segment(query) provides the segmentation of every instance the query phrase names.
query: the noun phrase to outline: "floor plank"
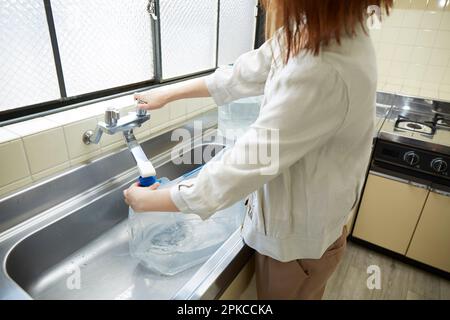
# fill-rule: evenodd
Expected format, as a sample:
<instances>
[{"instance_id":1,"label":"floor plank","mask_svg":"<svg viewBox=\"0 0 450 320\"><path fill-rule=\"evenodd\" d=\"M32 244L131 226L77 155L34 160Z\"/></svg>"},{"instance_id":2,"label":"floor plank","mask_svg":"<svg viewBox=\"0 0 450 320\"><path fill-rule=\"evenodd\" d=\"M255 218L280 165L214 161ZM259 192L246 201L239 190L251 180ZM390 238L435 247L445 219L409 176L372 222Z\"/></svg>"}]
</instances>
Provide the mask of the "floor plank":
<instances>
[{"instance_id":1,"label":"floor plank","mask_svg":"<svg viewBox=\"0 0 450 320\"><path fill-rule=\"evenodd\" d=\"M450 299L450 281L443 278L368 249L350 242L349 241L345 255L337 269L329 281L324 295L324 299L370 299L397 300L410 299L414 300L423 299ZM369 290L366 283L368 276L367 267L371 265L375 265L379 266L381 273L381 289Z\"/></svg>"}]
</instances>

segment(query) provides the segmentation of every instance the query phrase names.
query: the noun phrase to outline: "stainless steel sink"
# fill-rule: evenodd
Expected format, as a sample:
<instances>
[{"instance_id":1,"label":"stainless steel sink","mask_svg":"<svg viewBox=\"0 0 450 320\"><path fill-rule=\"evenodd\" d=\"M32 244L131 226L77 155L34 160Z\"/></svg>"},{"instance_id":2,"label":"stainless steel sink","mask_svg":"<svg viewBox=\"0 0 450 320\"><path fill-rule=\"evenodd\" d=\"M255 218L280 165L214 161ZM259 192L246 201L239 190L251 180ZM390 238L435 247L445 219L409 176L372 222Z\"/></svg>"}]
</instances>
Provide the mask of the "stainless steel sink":
<instances>
[{"instance_id":1,"label":"stainless steel sink","mask_svg":"<svg viewBox=\"0 0 450 320\"><path fill-rule=\"evenodd\" d=\"M127 219L128 215L128 206L124 203L122 191L136 180L137 172L131 160L128 169L85 191L53 205L6 230L0 234L0 257L2 261L3 271L0 275L0 299L183 299L216 298L227 286L251 256L251 250L244 245L237 230L207 262L203 264L171 277L163 276L148 271L129 255ZM159 176L173 180L195 169L201 164L174 164L170 158L170 151L168 150L152 157ZM70 173L43 184L0 202L0 210L11 207L11 201L26 197L31 192L39 193L37 189L46 187L51 189L51 184L58 184L58 179L70 179ZM209 148L218 151L224 147L220 145L197 143L195 139L189 142L190 150ZM115 160L106 158L98 160L104 162L90 165L106 165ZM114 156L127 156L126 150ZM186 144L178 148L186 152ZM89 167L79 169L90 173ZM22 212L20 216L28 216Z\"/></svg>"}]
</instances>

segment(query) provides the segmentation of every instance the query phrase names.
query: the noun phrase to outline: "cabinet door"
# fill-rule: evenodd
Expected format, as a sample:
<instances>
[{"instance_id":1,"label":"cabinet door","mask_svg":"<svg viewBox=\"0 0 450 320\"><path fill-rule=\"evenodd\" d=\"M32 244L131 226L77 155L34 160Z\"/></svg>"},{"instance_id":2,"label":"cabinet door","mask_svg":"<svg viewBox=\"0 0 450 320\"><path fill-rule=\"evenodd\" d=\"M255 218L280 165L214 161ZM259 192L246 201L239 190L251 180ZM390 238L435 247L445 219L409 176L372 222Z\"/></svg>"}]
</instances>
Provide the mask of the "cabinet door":
<instances>
[{"instance_id":1,"label":"cabinet door","mask_svg":"<svg viewBox=\"0 0 450 320\"><path fill-rule=\"evenodd\" d=\"M450 197L432 192L430 193L426 203L415 232L410 246L407 253L408 257L446 271L450 273Z\"/></svg>"},{"instance_id":2,"label":"cabinet door","mask_svg":"<svg viewBox=\"0 0 450 320\"><path fill-rule=\"evenodd\" d=\"M424 204L428 193L427 189L418 187L402 182L372 174L370 174L367 181L358 215L355 224L353 236L404 255L406 252Z\"/></svg>"},{"instance_id":3,"label":"cabinet door","mask_svg":"<svg viewBox=\"0 0 450 320\"><path fill-rule=\"evenodd\" d=\"M246 264L240 272L221 296L218 300L239 300L243 298L252 300L257 299L256 295L256 291L255 283L252 281L255 269L254 255L250 261ZM249 288L249 286L254 286L255 288Z\"/></svg>"}]
</instances>

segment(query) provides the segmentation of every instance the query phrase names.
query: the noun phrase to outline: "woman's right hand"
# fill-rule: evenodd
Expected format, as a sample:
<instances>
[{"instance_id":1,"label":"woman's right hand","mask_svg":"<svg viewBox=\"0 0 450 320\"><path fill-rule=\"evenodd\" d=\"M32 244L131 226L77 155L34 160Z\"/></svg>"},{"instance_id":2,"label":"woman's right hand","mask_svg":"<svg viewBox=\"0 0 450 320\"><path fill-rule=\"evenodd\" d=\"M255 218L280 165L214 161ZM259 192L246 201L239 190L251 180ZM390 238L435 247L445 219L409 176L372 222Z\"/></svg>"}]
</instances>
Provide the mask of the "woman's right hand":
<instances>
[{"instance_id":1,"label":"woman's right hand","mask_svg":"<svg viewBox=\"0 0 450 320\"><path fill-rule=\"evenodd\" d=\"M149 110L153 110L161 108L166 105L170 101L168 97L169 97L167 90L164 88L157 88L150 91L134 95L134 100L139 101L137 106L142 109Z\"/></svg>"}]
</instances>

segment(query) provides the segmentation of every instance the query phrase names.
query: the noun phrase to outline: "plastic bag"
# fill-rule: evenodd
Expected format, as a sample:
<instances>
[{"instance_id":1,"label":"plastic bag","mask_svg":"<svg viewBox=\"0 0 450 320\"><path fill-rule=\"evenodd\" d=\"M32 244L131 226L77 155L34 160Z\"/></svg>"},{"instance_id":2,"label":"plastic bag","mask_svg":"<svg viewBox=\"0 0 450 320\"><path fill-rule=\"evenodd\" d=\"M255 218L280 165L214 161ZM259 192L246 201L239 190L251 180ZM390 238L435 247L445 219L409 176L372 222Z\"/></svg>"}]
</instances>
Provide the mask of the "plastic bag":
<instances>
[{"instance_id":1,"label":"plastic bag","mask_svg":"<svg viewBox=\"0 0 450 320\"><path fill-rule=\"evenodd\" d=\"M245 211L244 203L241 201L226 209L219 211L206 220L202 220L199 216L192 214L158 212L144 213L135 213L130 207L129 216L130 244L130 255L138 260L147 268L162 275L174 275L187 269L204 262L222 245L239 226ZM194 177L198 172L186 175L174 181L170 182L163 178L160 188L169 188L185 179Z\"/></svg>"}]
</instances>

